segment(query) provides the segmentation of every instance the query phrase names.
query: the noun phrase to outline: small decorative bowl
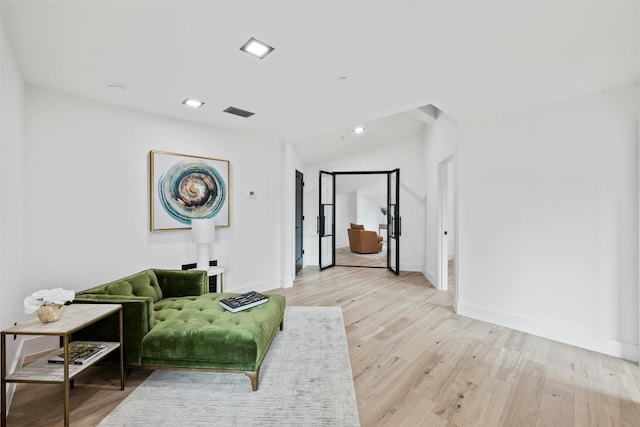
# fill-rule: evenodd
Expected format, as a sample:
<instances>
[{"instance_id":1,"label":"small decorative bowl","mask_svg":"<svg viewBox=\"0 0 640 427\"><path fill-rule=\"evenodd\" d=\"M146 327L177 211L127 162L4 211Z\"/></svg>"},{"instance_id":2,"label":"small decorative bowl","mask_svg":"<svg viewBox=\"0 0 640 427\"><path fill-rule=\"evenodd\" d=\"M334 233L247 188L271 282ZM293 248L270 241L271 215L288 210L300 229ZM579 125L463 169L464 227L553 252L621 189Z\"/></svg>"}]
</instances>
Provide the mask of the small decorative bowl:
<instances>
[{"instance_id":1,"label":"small decorative bowl","mask_svg":"<svg viewBox=\"0 0 640 427\"><path fill-rule=\"evenodd\" d=\"M49 323L54 322L62 318L65 309L65 305L54 304L41 306L37 310L37 315L40 321L44 323Z\"/></svg>"}]
</instances>

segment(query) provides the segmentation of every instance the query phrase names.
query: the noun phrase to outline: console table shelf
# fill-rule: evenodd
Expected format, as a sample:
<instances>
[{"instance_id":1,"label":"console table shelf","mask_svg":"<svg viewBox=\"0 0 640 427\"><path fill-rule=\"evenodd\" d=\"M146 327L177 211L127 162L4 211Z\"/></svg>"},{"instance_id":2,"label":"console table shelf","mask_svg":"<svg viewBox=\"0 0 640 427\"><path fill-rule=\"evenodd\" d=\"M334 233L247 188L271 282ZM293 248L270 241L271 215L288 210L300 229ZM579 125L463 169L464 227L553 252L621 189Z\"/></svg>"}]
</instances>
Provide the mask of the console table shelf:
<instances>
[{"instance_id":1,"label":"console table shelf","mask_svg":"<svg viewBox=\"0 0 640 427\"><path fill-rule=\"evenodd\" d=\"M64 425L69 426L69 408L70 388L73 378L112 352L119 349L120 387L124 391L124 364L122 343L123 339L123 319L122 304L71 304L65 308L64 316L60 320L50 323L43 323L36 319L11 327L1 332L2 351L1 356L1 410L0 423L2 427L6 427L7 404L6 387L7 383L33 383L64 384ZM73 333L111 315L118 315L119 321L119 342L99 342L106 347L90 357L81 366L69 362L69 349ZM7 370L6 342L7 335L59 336L63 348L58 349L30 364L20 368L8 375ZM64 362L60 364L47 362L52 354L58 354L63 353Z\"/></svg>"},{"instance_id":2,"label":"console table shelf","mask_svg":"<svg viewBox=\"0 0 640 427\"><path fill-rule=\"evenodd\" d=\"M23 383L27 382L50 383L63 383L65 379L64 376L64 364L51 363L47 360L52 356L62 352L64 348L59 348L34 362L15 371L4 378L8 382ZM118 342L81 342L82 343L101 344L105 347L89 358L82 364L69 363L69 378L70 380L96 363L121 346Z\"/></svg>"}]
</instances>

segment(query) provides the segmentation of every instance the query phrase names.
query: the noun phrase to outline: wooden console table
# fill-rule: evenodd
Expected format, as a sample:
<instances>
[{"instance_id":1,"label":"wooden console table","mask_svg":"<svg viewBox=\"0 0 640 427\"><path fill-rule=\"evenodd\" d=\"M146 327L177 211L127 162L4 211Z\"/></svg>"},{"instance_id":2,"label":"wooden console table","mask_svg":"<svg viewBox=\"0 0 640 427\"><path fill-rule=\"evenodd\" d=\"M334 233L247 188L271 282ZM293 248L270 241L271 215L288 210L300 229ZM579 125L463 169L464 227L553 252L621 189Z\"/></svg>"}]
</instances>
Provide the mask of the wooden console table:
<instances>
[{"instance_id":1,"label":"wooden console table","mask_svg":"<svg viewBox=\"0 0 640 427\"><path fill-rule=\"evenodd\" d=\"M65 313L61 319L52 323L43 323L37 319L11 327L1 332L2 347L1 362L1 427L7 427L7 410L6 383L37 383L64 384L64 425L69 427L69 407L70 389L73 378L115 350L120 349L120 387L124 391L123 326L122 306L118 304L71 304L65 308ZM58 364L47 362L51 355L59 353L61 349L57 349L27 366L21 368L7 375L6 344L6 335L26 335L59 336L62 343L62 350L64 357L64 363ZM69 364L69 347L73 333L97 321L117 313L119 317L119 342L99 342L106 347L81 365Z\"/></svg>"}]
</instances>

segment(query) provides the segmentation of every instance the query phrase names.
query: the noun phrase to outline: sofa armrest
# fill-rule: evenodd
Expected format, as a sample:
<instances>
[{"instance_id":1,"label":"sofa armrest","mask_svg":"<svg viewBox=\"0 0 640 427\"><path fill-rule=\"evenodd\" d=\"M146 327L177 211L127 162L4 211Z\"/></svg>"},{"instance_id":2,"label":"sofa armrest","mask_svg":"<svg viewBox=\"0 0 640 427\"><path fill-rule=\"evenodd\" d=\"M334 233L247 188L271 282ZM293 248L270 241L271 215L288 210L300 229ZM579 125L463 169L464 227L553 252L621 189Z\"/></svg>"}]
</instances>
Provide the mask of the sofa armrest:
<instances>
[{"instance_id":1,"label":"sofa armrest","mask_svg":"<svg viewBox=\"0 0 640 427\"><path fill-rule=\"evenodd\" d=\"M153 303L150 297L123 296L119 295L87 294L77 295L73 303L102 304L108 303L119 304L123 305L123 347L125 364L130 365L140 366L142 359L142 340L153 326L154 316ZM110 316L72 334L75 340L112 341L119 341L119 316Z\"/></svg>"},{"instance_id":2,"label":"sofa armrest","mask_svg":"<svg viewBox=\"0 0 640 427\"><path fill-rule=\"evenodd\" d=\"M202 270L164 270L154 269L161 290L163 298L167 298L189 296L197 296L208 292L208 275L206 271Z\"/></svg>"}]
</instances>

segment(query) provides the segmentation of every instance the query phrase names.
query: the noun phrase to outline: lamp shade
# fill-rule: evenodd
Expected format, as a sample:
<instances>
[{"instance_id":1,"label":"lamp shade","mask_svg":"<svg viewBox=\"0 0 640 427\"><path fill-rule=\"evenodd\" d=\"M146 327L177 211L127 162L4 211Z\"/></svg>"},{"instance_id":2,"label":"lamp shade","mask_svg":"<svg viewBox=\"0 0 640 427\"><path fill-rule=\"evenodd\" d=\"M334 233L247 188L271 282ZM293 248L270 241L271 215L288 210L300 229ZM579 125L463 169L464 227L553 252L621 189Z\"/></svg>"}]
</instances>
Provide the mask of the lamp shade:
<instances>
[{"instance_id":1,"label":"lamp shade","mask_svg":"<svg viewBox=\"0 0 640 427\"><path fill-rule=\"evenodd\" d=\"M209 244L213 242L215 237L215 222L214 218L200 218L191 220L192 238L193 243L200 244Z\"/></svg>"}]
</instances>

